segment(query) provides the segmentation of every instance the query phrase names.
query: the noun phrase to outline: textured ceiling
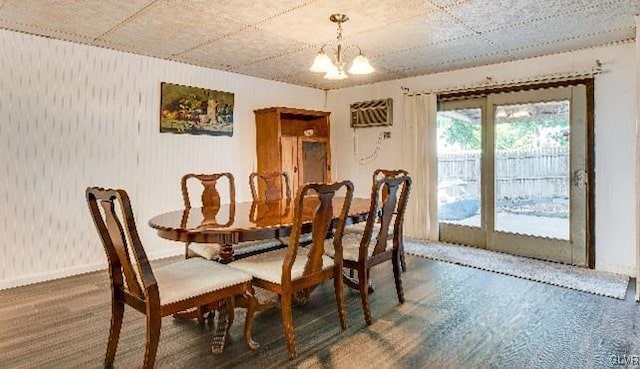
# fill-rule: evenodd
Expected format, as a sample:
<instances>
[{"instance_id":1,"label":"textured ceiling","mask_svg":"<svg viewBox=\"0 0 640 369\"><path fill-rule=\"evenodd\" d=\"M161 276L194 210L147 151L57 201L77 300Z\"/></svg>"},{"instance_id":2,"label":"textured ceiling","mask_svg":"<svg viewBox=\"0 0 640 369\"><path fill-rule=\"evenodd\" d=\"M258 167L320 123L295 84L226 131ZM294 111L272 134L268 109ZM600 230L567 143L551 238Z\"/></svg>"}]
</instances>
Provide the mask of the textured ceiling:
<instances>
[{"instance_id":1,"label":"textured ceiling","mask_svg":"<svg viewBox=\"0 0 640 369\"><path fill-rule=\"evenodd\" d=\"M512 60L604 44L634 38L635 32L633 15L640 12L640 0L258 0L0 0L0 28L19 31L162 58L317 88L330 89ZM328 81L308 70L316 51L325 43L335 44L335 25L328 21L328 15L337 12L347 13L351 19L344 26L345 43L360 46L377 71L369 76L353 76L343 81Z\"/></svg>"}]
</instances>

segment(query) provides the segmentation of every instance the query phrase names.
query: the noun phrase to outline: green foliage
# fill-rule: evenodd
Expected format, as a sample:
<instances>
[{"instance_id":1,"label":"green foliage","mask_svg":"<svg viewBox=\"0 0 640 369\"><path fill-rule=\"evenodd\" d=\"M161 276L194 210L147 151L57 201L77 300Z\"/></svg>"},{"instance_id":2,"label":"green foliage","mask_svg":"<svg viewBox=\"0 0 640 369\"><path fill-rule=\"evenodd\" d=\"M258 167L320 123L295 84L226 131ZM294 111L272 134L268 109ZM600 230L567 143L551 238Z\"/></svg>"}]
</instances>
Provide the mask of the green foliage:
<instances>
[{"instance_id":1,"label":"green foliage","mask_svg":"<svg viewBox=\"0 0 640 369\"><path fill-rule=\"evenodd\" d=\"M438 116L438 139L443 141L448 145L458 145L463 150L477 150L481 149L481 128L479 124L474 124L448 117L442 116Z\"/></svg>"},{"instance_id":2,"label":"green foliage","mask_svg":"<svg viewBox=\"0 0 640 369\"><path fill-rule=\"evenodd\" d=\"M564 147L568 146L569 140L569 122L565 120L534 120L532 121L515 121L496 124L495 131L496 137L495 144L497 150L528 149L536 148L544 144Z\"/></svg>"},{"instance_id":3,"label":"green foliage","mask_svg":"<svg viewBox=\"0 0 640 369\"><path fill-rule=\"evenodd\" d=\"M513 121L496 124L495 129L496 139L495 144L497 150L529 149L538 147L544 143L555 146L567 147L569 143L569 122L565 120L531 120L529 121ZM439 146L455 146L463 150L481 150L482 133L480 124L476 124L446 116L438 115L438 134Z\"/></svg>"}]
</instances>

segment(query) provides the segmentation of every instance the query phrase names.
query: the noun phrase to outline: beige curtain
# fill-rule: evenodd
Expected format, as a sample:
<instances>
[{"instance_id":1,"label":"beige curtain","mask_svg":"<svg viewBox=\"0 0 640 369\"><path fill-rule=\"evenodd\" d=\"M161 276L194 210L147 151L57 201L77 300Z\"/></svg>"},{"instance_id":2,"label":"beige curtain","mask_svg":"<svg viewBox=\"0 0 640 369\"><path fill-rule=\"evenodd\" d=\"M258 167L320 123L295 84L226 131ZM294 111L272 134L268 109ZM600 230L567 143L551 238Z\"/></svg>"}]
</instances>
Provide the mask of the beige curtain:
<instances>
[{"instance_id":1,"label":"beige curtain","mask_svg":"<svg viewBox=\"0 0 640 369\"><path fill-rule=\"evenodd\" d=\"M413 181L410 198L405 219L404 236L438 241L437 203L437 133L436 128L437 98L436 94L423 94L411 96L404 95L403 154L403 167L408 170Z\"/></svg>"}]
</instances>

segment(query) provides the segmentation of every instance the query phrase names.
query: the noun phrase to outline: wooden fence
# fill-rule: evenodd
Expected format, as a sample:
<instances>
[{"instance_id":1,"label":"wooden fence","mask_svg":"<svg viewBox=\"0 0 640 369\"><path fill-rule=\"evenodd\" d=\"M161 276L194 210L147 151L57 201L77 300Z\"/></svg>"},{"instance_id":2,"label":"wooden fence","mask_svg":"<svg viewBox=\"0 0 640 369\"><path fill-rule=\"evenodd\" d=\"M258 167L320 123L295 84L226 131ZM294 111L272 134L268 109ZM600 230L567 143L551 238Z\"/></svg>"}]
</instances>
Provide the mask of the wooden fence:
<instances>
[{"instance_id":1,"label":"wooden fence","mask_svg":"<svg viewBox=\"0 0 640 369\"><path fill-rule=\"evenodd\" d=\"M569 193L569 149L560 147L528 150L497 150L495 168L496 178L496 199L521 199L559 197L568 199ZM460 183L464 187L468 196L479 197L481 168L481 153L477 151L466 151L466 152L442 154L438 155L438 172L439 182L448 181L448 187Z\"/></svg>"}]
</instances>

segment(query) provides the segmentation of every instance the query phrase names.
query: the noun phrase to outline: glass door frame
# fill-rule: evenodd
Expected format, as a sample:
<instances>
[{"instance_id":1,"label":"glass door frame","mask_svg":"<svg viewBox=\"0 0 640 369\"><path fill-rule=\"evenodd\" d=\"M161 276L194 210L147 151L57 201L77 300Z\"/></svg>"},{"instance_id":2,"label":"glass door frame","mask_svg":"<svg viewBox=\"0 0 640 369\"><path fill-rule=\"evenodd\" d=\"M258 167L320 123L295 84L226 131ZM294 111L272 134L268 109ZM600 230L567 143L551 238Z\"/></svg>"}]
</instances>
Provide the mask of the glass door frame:
<instances>
[{"instance_id":1,"label":"glass door frame","mask_svg":"<svg viewBox=\"0 0 640 369\"><path fill-rule=\"evenodd\" d=\"M486 248L487 244L486 213L484 204L486 196L485 182L486 178L485 172L486 164L486 119L486 101L484 97L457 100L443 101L438 103L438 111L445 111L467 109L480 109L481 113L481 154L480 201L481 207L480 211L481 221L480 227L443 222L438 223L439 228L440 240L457 244L470 245L481 248Z\"/></svg>"},{"instance_id":2,"label":"glass door frame","mask_svg":"<svg viewBox=\"0 0 640 369\"><path fill-rule=\"evenodd\" d=\"M595 268L595 199L594 102L594 82L593 77L579 80L542 83L523 86L512 86L492 88L480 91L460 92L439 95L438 111L471 108L480 108L482 112L482 197L482 216L481 228L439 222L440 239L447 242L463 244L544 259L548 259L591 268ZM528 102L552 101L560 96L567 97L567 91L571 91L569 95L571 102L571 125L577 120L574 115L577 107L581 109L582 116L577 119L584 125L584 137L581 137L584 148L584 166L587 182L584 191L585 200L583 204L585 217L584 221L580 226L571 221L571 234L580 233L581 242L571 239L563 245L552 246L547 242L542 253L531 253L524 250L505 248L505 244L516 244L521 242L516 233L498 232L494 231L495 191L494 185L486 186L487 181L494 181L494 159L495 127L493 127L494 104L510 100L502 97L508 92L516 92L519 97L541 95ZM575 170L573 161L570 167L570 180L572 183ZM574 192L574 186L571 182L570 191ZM521 100L528 100L515 97L514 101ZM557 246L564 250L553 250ZM544 242L551 239L541 238Z\"/></svg>"},{"instance_id":3,"label":"glass door frame","mask_svg":"<svg viewBox=\"0 0 640 369\"><path fill-rule=\"evenodd\" d=\"M487 137L492 139L487 140L487 175L493 183L487 189L486 205L487 209L487 248L491 250L548 260L577 265L586 265L586 208L586 194L573 184L573 174L578 170L583 170L586 165L586 155L582 152L586 144L586 97L584 86L577 86L538 90L522 91L505 94L488 94L487 99ZM496 230L495 225L495 180L496 176L495 163L495 143L496 139L494 114L497 106L547 102L552 101L570 101L570 124L571 130L569 178L570 202L569 222L570 226L570 236L568 240L522 234Z\"/></svg>"}]
</instances>

